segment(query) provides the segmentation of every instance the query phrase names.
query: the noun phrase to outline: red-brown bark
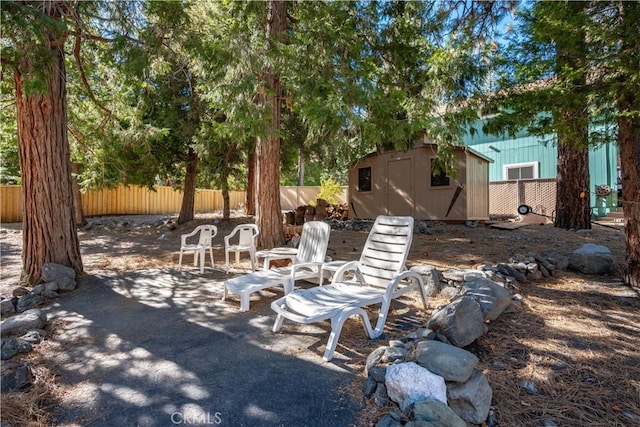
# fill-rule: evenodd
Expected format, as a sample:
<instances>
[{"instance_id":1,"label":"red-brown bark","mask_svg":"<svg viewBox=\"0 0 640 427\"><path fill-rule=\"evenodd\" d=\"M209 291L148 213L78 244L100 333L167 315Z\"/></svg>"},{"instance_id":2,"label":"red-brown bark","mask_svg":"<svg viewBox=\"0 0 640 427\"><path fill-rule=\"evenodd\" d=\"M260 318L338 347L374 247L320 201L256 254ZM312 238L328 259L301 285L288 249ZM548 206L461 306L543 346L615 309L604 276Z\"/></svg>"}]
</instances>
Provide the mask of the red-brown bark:
<instances>
[{"instance_id":1,"label":"red-brown bark","mask_svg":"<svg viewBox=\"0 0 640 427\"><path fill-rule=\"evenodd\" d=\"M261 248L271 248L283 245L284 239L279 187L280 173L280 125L282 88L280 78L272 69L266 69L263 74L264 83L267 88L270 116L266 125L266 136L258 138L256 147L257 165L257 209L256 222L260 229L258 245ZM286 28L286 2L270 0L267 5L268 9L267 22L267 34L271 43L278 43L283 39Z\"/></svg>"},{"instance_id":2,"label":"red-brown bark","mask_svg":"<svg viewBox=\"0 0 640 427\"><path fill-rule=\"evenodd\" d=\"M183 198L179 215L177 222L180 224L193 220L194 216L194 209L196 186L198 167L198 156L194 149L191 146L188 151L184 185L183 190Z\"/></svg>"},{"instance_id":3,"label":"red-brown bark","mask_svg":"<svg viewBox=\"0 0 640 427\"><path fill-rule=\"evenodd\" d=\"M66 72L63 45L51 43L50 60L44 71L44 91L37 93L25 92L25 79L35 77L34 65L27 60L14 73L17 115L17 128L22 179L23 203L23 246L22 250L23 272L23 281L31 285L37 284L41 279L42 265L51 262L71 267L80 274L83 270L74 214L74 201L70 165L70 154L67 131ZM50 34L48 41L59 40L59 35Z\"/></svg>"}]
</instances>

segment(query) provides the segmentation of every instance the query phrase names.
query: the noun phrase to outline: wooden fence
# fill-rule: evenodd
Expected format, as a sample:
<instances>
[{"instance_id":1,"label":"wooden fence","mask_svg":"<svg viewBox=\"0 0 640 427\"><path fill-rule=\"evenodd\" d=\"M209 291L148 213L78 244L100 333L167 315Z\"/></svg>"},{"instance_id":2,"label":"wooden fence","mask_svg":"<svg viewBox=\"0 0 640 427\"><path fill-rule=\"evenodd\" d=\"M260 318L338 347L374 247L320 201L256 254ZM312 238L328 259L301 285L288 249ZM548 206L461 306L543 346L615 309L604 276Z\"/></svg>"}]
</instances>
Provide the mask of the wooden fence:
<instances>
[{"instance_id":1,"label":"wooden fence","mask_svg":"<svg viewBox=\"0 0 640 427\"><path fill-rule=\"evenodd\" d=\"M178 214L182 203L182 192L177 191L170 187L158 186L152 191L142 187L122 185L113 189L89 191L82 194L82 208L85 216L140 214ZM20 186L12 185L1 185L0 190L0 222L18 222L22 220L22 195ZM299 206L308 204L316 199L320 187L281 187L281 202L283 210L292 210ZM202 213L218 211L223 209L222 190L197 189L194 204L195 213ZM230 209L237 209L244 205L246 196L245 191L230 191ZM342 204L346 202L346 189L340 198Z\"/></svg>"},{"instance_id":2,"label":"wooden fence","mask_svg":"<svg viewBox=\"0 0 640 427\"><path fill-rule=\"evenodd\" d=\"M155 187L155 192L143 187L122 185L117 188L91 191L82 194L82 208L85 216L137 214L179 214L183 193L170 187L160 186ZM18 222L22 220L22 195L20 186L10 185L2 185L0 189L0 222ZM195 197L194 207L195 213L214 212L223 208L222 190L197 189ZM245 191L230 191L230 209L240 208L245 202Z\"/></svg>"},{"instance_id":3,"label":"wooden fence","mask_svg":"<svg viewBox=\"0 0 640 427\"><path fill-rule=\"evenodd\" d=\"M182 201L182 193L170 187L159 186L153 191L137 186L120 186L113 189L90 191L81 196L84 216L139 214L178 214ZM537 212L551 214L555 209L555 181L551 179L545 180L491 182L490 187L490 215L516 215L519 204L527 204L535 208ZM18 222L22 220L22 201L21 186L3 184L0 188L0 222ZM315 200L320 187L281 187L281 206L283 210L292 210L299 206L306 205ZM197 189L195 199L195 213L203 213L223 210L222 190ZM244 205L246 196L244 191L230 191L230 209L237 209ZM347 202L347 187L339 198L342 204Z\"/></svg>"}]
</instances>

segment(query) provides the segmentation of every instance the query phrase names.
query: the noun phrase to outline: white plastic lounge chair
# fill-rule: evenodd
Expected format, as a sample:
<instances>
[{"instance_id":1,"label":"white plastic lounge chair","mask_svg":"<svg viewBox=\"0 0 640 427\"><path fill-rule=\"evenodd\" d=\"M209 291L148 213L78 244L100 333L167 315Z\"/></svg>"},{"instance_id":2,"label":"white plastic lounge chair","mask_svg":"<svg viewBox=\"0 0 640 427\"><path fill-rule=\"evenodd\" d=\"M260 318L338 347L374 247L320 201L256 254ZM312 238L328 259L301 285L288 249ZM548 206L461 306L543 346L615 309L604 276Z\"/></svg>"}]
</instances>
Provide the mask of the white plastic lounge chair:
<instances>
[{"instance_id":1,"label":"white plastic lounge chair","mask_svg":"<svg viewBox=\"0 0 640 427\"><path fill-rule=\"evenodd\" d=\"M253 224L242 224L235 227L229 235L225 236L224 240L225 244L225 271L228 272L229 268L229 252L235 252L236 256L236 263L239 263L240 253L243 252L249 252L252 270L255 271L256 251L257 237L259 233L258 225ZM238 238L234 238L237 234Z\"/></svg>"},{"instance_id":2,"label":"white plastic lounge chair","mask_svg":"<svg viewBox=\"0 0 640 427\"><path fill-rule=\"evenodd\" d=\"M273 328L274 333L281 329L284 318L306 324L327 320L331 320L332 327L324 355L324 360L328 361L332 359L345 320L351 316L358 315L362 318L366 331L371 339L377 338L382 334L391 302L405 293L419 288L423 302L427 308L427 298L421 277L418 273L406 271L405 264L411 246L413 231L413 217L402 217L379 216L373 225L359 260L347 263L336 271L331 284L308 289L298 289L273 302L270 307L278 313ZM372 329L368 315L364 308L375 304L381 304L375 329ZM353 272L353 279L344 280L344 274L348 271Z\"/></svg>"},{"instance_id":3,"label":"white plastic lounge chair","mask_svg":"<svg viewBox=\"0 0 640 427\"><path fill-rule=\"evenodd\" d=\"M327 223L318 221L310 221L303 225L300 244L291 266L256 271L225 281L223 300L227 298L229 292L240 294L240 312L249 311L250 294L266 288L282 285L286 295L293 290L295 280L315 278L320 278L320 269L325 259L330 233L330 227Z\"/></svg>"},{"instance_id":4,"label":"white plastic lounge chair","mask_svg":"<svg viewBox=\"0 0 640 427\"><path fill-rule=\"evenodd\" d=\"M208 248L209 251L211 266L214 267L214 261L212 249L212 240L217 234L217 227L213 225L202 225L197 227L190 233L181 235L181 245L179 259L179 270L182 266L182 258L184 252L194 252L194 266L197 266L199 255L200 263L200 272L204 273L205 254ZM197 243L194 243L192 237L196 236L198 235Z\"/></svg>"}]
</instances>

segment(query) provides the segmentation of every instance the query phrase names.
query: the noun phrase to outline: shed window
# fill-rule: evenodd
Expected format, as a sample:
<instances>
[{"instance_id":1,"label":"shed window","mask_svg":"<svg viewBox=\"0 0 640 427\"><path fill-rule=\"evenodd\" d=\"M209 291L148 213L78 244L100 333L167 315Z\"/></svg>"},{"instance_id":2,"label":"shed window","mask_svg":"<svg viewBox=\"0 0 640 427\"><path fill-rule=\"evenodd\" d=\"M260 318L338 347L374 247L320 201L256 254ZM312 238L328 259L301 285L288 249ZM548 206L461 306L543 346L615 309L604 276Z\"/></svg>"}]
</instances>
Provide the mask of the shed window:
<instances>
[{"instance_id":1,"label":"shed window","mask_svg":"<svg viewBox=\"0 0 640 427\"><path fill-rule=\"evenodd\" d=\"M358 191L363 192L368 192L372 190L371 183L371 167L358 168Z\"/></svg>"},{"instance_id":2,"label":"shed window","mask_svg":"<svg viewBox=\"0 0 640 427\"><path fill-rule=\"evenodd\" d=\"M450 185L450 178L443 169L441 162L436 158L431 159L431 168L430 187L441 187Z\"/></svg>"},{"instance_id":3,"label":"shed window","mask_svg":"<svg viewBox=\"0 0 640 427\"><path fill-rule=\"evenodd\" d=\"M532 162L528 163L508 164L503 166L503 175L505 180L515 180L534 179L538 178L538 162Z\"/></svg>"}]
</instances>

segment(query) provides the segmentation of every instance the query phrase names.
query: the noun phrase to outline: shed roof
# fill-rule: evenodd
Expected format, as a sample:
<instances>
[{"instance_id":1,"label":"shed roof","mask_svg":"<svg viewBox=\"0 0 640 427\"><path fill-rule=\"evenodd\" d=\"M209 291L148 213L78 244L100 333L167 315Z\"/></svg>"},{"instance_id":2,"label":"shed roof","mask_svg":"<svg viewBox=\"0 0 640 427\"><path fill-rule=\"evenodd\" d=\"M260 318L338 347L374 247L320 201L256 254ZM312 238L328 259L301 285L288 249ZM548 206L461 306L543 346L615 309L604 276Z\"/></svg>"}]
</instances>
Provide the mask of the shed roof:
<instances>
[{"instance_id":1,"label":"shed roof","mask_svg":"<svg viewBox=\"0 0 640 427\"><path fill-rule=\"evenodd\" d=\"M465 145L461 146L457 146L456 149L460 149L473 155L489 163L494 163L494 160L487 156L468 146ZM437 144L429 141L425 135L421 138L416 140L413 148L420 148L429 146L433 147L437 147ZM369 153L358 160L351 165L353 166L360 161L375 156L379 154L387 153L400 150L390 150L382 153L374 152Z\"/></svg>"}]
</instances>

